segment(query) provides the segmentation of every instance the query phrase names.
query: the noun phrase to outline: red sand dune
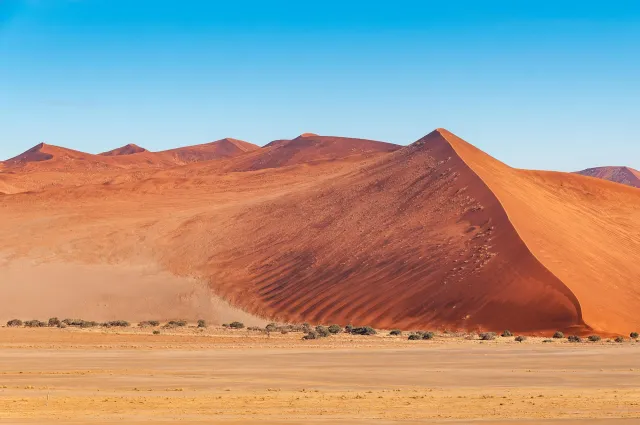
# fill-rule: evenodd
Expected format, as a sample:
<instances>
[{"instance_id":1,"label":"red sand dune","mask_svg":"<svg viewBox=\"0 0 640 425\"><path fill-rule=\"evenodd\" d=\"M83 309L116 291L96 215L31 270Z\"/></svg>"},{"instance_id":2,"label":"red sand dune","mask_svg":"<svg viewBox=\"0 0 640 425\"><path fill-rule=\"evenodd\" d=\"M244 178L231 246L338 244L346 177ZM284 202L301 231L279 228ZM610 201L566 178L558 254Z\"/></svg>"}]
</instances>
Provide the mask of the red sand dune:
<instances>
[{"instance_id":1,"label":"red sand dune","mask_svg":"<svg viewBox=\"0 0 640 425\"><path fill-rule=\"evenodd\" d=\"M328 136L321 136L311 133L305 133L291 140L277 140L268 144L263 148L252 153L239 158L230 166L230 170L237 171L246 171L281 167L311 162L340 160L351 157L364 157L381 153L392 152L401 148L401 146L384 142L362 139Z\"/></svg>"},{"instance_id":2,"label":"red sand dune","mask_svg":"<svg viewBox=\"0 0 640 425\"><path fill-rule=\"evenodd\" d=\"M206 281L215 294L252 313L282 320L368 324L380 327L420 328L509 329L522 332L548 332L558 330L627 334L640 328L639 300L640 254L640 190L574 174L511 169L442 128L404 148L380 142L311 135L281 142L219 162L188 164L107 185L76 185L0 197L0 252L17 258L77 264L106 264L129 271L132 264L152 264L175 275ZM171 319L171 302L157 306L157 315ZM165 284L162 300L172 299Z\"/></svg>"},{"instance_id":3,"label":"red sand dune","mask_svg":"<svg viewBox=\"0 0 640 425\"><path fill-rule=\"evenodd\" d=\"M591 168L577 172L577 174L603 179L619 183L638 188L640 188L640 171L638 171L628 167L597 167L595 168Z\"/></svg>"},{"instance_id":4,"label":"red sand dune","mask_svg":"<svg viewBox=\"0 0 640 425\"><path fill-rule=\"evenodd\" d=\"M134 144L128 144L124 146L107 152L99 154L105 156L110 156L131 155L145 152L149 152L147 150Z\"/></svg>"}]
</instances>

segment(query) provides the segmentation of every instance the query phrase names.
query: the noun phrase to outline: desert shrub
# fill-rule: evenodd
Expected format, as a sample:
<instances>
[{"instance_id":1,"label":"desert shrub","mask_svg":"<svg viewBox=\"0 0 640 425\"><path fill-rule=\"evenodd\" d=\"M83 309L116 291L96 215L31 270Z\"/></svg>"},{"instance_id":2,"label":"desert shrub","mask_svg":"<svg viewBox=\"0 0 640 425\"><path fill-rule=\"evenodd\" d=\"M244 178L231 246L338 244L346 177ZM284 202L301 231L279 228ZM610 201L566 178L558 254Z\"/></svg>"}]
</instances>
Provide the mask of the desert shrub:
<instances>
[{"instance_id":1,"label":"desert shrub","mask_svg":"<svg viewBox=\"0 0 640 425\"><path fill-rule=\"evenodd\" d=\"M46 327L47 325L47 323L37 320L31 320L24 322L24 326L27 327Z\"/></svg>"},{"instance_id":2,"label":"desert shrub","mask_svg":"<svg viewBox=\"0 0 640 425\"><path fill-rule=\"evenodd\" d=\"M630 338L634 339L638 339L639 337L639 336L638 332L631 332L630 334Z\"/></svg>"},{"instance_id":3,"label":"desert shrub","mask_svg":"<svg viewBox=\"0 0 640 425\"><path fill-rule=\"evenodd\" d=\"M430 331L425 331L427 332L422 332L422 339L425 340L430 340L434 338L434 333Z\"/></svg>"},{"instance_id":4,"label":"desert shrub","mask_svg":"<svg viewBox=\"0 0 640 425\"><path fill-rule=\"evenodd\" d=\"M305 340L311 340L318 339L319 337L316 331L310 330L312 331L310 331L304 335L302 339Z\"/></svg>"},{"instance_id":5,"label":"desert shrub","mask_svg":"<svg viewBox=\"0 0 640 425\"><path fill-rule=\"evenodd\" d=\"M558 331L553 334L553 338L557 339L561 339L565 337L564 336L563 332Z\"/></svg>"},{"instance_id":6,"label":"desert shrub","mask_svg":"<svg viewBox=\"0 0 640 425\"><path fill-rule=\"evenodd\" d=\"M422 335L416 333L412 333L408 336L408 340L420 340L422 339Z\"/></svg>"},{"instance_id":7,"label":"desert shrub","mask_svg":"<svg viewBox=\"0 0 640 425\"><path fill-rule=\"evenodd\" d=\"M60 322L57 326L62 329L67 328L68 325L66 323Z\"/></svg>"},{"instance_id":8,"label":"desert shrub","mask_svg":"<svg viewBox=\"0 0 640 425\"><path fill-rule=\"evenodd\" d=\"M57 317L53 317L48 319L48 326L51 327L57 327L59 326L61 322Z\"/></svg>"},{"instance_id":9,"label":"desert shrub","mask_svg":"<svg viewBox=\"0 0 640 425\"><path fill-rule=\"evenodd\" d=\"M594 342L599 342L601 339L601 337L597 335L590 335L588 338L589 341Z\"/></svg>"},{"instance_id":10,"label":"desert shrub","mask_svg":"<svg viewBox=\"0 0 640 425\"><path fill-rule=\"evenodd\" d=\"M160 333L160 331L158 330L153 330L152 334L153 333L155 335L159 335Z\"/></svg>"},{"instance_id":11,"label":"desert shrub","mask_svg":"<svg viewBox=\"0 0 640 425\"><path fill-rule=\"evenodd\" d=\"M250 326L246 328L249 331L253 331L266 333L266 330L258 326Z\"/></svg>"},{"instance_id":12,"label":"desert shrub","mask_svg":"<svg viewBox=\"0 0 640 425\"><path fill-rule=\"evenodd\" d=\"M337 334L341 332L342 332L342 327L336 324L335 324L328 326L328 331L332 334Z\"/></svg>"},{"instance_id":13,"label":"desert shrub","mask_svg":"<svg viewBox=\"0 0 640 425\"><path fill-rule=\"evenodd\" d=\"M82 319L65 319L61 322L69 326L84 328L95 327L101 325L97 322L93 321L86 321Z\"/></svg>"},{"instance_id":14,"label":"desert shrub","mask_svg":"<svg viewBox=\"0 0 640 425\"><path fill-rule=\"evenodd\" d=\"M511 331L507 330L506 330L502 332L501 336L504 337L512 337L513 335Z\"/></svg>"},{"instance_id":15,"label":"desert shrub","mask_svg":"<svg viewBox=\"0 0 640 425\"><path fill-rule=\"evenodd\" d=\"M23 322L19 319L12 319L7 322L7 326L10 327L18 327L23 325Z\"/></svg>"},{"instance_id":16,"label":"desert shrub","mask_svg":"<svg viewBox=\"0 0 640 425\"><path fill-rule=\"evenodd\" d=\"M221 325L225 328L229 328L229 324L225 323L224 323Z\"/></svg>"},{"instance_id":17,"label":"desert shrub","mask_svg":"<svg viewBox=\"0 0 640 425\"><path fill-rule=\"evenodd\" d=\"M354 328L355 327L351 324L349 324L345 326L345 332L348 333L352 333L352 332Z\"/></svg>"},{"instance_id":18,"label":"desert shrub","mask_svg":"<svg viewBox=\"0 0 640 425\"><path fill-rule=\"evenodd\" d=\"M552 343L555 341L552 339L546 339L541 342L545 343Z\"/></svg>"},{"instance_id":19,"label":"desert shrub","mask_svg":"<svg viewBox=\"0 0 640 425\"><path fill-rule=\"evenodd\" d=\"M352 329L350 333L352 334L359 335L375 335L377 332L372 327L366 326L364 327L357 327Z\"/></svg>"},{"instance_id":20,"label":"desert shrub","mask_svg":"<svg viewBox=\"0 0 640 425\"><path fill-rule=\"evenodd\" d=\"M307 333L308 333L313 330L313 329L309 323L306 322L302 324L302 332Z\"/></svg>"},{"instance_id":21,"label":"desert shrub","mask_svg":"<svg viewBox=\"0 0 640 425\"><path fill-rule=\"evenodd\" d=\"M265 326L265 330L268 332L274 332L278 330L278 325L275 323L270 323Z\"/></svg>"},{"instance_id":22,"label":"desert shrub","mask_svg":"<svg viewBox=\"0 0 640 425\"><path fill-rule=\"evenodd\" d=\"M390 331L389 335L396 336L402 335L402 331L397 329L395 329Z\"/></svg>"},{"instance_id":23,"label":"desert shrub","mask_svg":"<svg viewBox=\"0 0 640 425\"><path fill-rule=\"evenodd\" d=\"M243 323L236 321L235 321L229 324L229 326L230 328L235 329L241 329L245 327Z\"/></svg>"},{"instance_id":24,"label":"desert shrub","mask_svg":"<svg viewBox=\"0 0 640 425\"><path fill-rule=\"evenodd\" d=\"M315 330L316 332L319 337L327 337L331 335L327 327L320 325L318 326L316 326Z\"/></svg>"},{"instance_id":25,"label":"desert shrub","mask_svg":"<svg viewBox=\"0 0 640 425\"><path fill-rule=\"evenodd\" d=\"M522 342L526 340L526 337L524 336L516 336L515 339L516 342Z\"/></svg>"},{"instance_id":26,"label":"desert shrub","mask_svg":"<svg viewBox=\"0 0 640 425\"><path fill-rule=\"evenodd\" d=\"M165 328L170 328L183 327L187 326L187 321L183 320L171 320L164 325Z\"/></svg>"},{"instance_id":27,"label":"desert shrub","mask_svg":"<svg viewBox=\"0 0 640 425\"><path fill-rule=\"evenodd\" d=\"M616 337L614 341L617 343L623 343L625 341L624 337L620 336Z\"/></svg>"},{"instance_id":28,"label":"desert shrub","mask_svg":"<svg viewBox=\"0 0 640 425\"><path fill-rule=\"evenodd\" d=\"M582 340L579 336L575 335L572 335L567 338L569 342L571 342L578 343L582 341Z\"/></svg>"},{"instance_id":29,"label":"desert shrub","mask_svg":"<svg viewBox=\"0 0 640 425\"><path fill-rule=\"evenodd\" d=\"M130 323L126 321L122 320L117 320L113 321L110 321L102 323L101 326L109 328L112 327L129 327Z\"/></svg>"},{"instance_id":30,"label":"desert shrub","mask_svg":"<svg viewBox=\"0 0 640 425\"><path fill-rule=\"evenodd\" d=\"M199 321L198 319L197 326L199 328L207 328L207 324L205 320L200 319Z\"/></svg>"},{"instance_id":31,"label":"desert shrub","mask_svg":"<svg viewBox=\"0 0 640 425\"><path fill-rule=\"evenodd\" d=\"M484 341L493 340L496 338L496 333L492 332L486 332L479 334L479 338Z\"/></svg>"},{"instance_id":32,"label":"desert shrub","mask_svg":"<svg viewBox=\"0 0 640 425\"><path fill-rule=\"evenodd\" d=\"M152 320L148 321L143 321L138 324L139 327L156 327L160 325L160 322L155 320Z\"/></svg>"}]
</instances>

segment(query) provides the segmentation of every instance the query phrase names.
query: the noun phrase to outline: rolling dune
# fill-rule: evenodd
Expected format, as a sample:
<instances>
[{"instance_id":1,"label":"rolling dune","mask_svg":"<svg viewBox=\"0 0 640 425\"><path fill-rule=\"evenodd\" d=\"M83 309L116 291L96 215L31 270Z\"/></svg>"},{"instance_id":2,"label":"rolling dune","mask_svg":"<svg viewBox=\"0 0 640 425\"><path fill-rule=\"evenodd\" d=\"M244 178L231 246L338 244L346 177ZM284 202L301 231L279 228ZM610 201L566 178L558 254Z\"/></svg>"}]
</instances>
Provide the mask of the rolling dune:
<instances>
[{"instance_id":1,"label":"rolling dune","mask_svg":"<svg viewBox=\"0 0 640 425\"><path fill-rule=\"evenodd\" d=\"M640 313L634 307L640 298L640 265L633 261L640 253L640 194L637 189L574 174L517 170L504 165L441 128L406 147L372 141L305 134L293 140L280 140L261 148L245 147L247 151L234 157L151 170L104 170L86 183L60 184L33 192L0 196L0 250L11 264L15 261L91 266L107 265L122 275L142 265L197 282L206 282L213 294L254 315L278 320L366 324L379 327L510 330L537 333L556 331L624 333L640 328ZM12 312L35 311L25 293L33 285L24 283L0 303L11 303ZM155 296L163 300L180 299L180 288L163 283ZM144 315L175 319L170 300L154 311L147 306ZM134 279L119 288L123 300L141 296ZM85 292L105 284L103 280L86 278ZM65 175L83 175L83 169L66 168ZM138 317L135 302L123 302ZM194 316L212 312L194 307ZM59 302L71 310L74 302ZM146 151L116 158L137 157ZM51 175L31 173L33 179Z\"/></svg>"}]
</instances>

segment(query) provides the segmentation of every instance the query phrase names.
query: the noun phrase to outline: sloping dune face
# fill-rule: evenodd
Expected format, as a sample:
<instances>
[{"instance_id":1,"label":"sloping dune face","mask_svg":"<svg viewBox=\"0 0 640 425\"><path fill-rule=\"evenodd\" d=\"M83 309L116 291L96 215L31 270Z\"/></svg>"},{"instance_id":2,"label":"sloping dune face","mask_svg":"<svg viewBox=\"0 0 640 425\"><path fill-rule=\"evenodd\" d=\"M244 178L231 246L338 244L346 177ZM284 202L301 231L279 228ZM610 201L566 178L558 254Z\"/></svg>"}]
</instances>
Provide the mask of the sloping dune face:
<instances>
[{"instance_id":1,"label":"sloping dune face","mask_svg":"<svg viewBox=\"0 0 640 425\"><path fill-rule=\"evenodd\" d=\"M578 174L603 179L619 183L638 188L640 188L640 172L628 167L598 167L594 168L590 168L576 173Z\"/></svg>"},{"instance_id":2,"label":"sloping dune face","mask_svg":"<svg viewBox=\"0 0 640 425\"><path fill-rule=\"evenodd\" d=\"M439 132L434 132L419 141L376 162L326 182L313 190L290 194L274 201L256 204L224 222L218 222L220 233L211 238L209 245L212 249L202 267L214 290L232 302L252 312L285 320L366 324L382 327L441 327L493 329L507 328L525 331L555 330L583 326L579 304L572 292L531 254L514 229L497 199L484 183L464 162ZM209 222L220 218L202 216L178 228L170 241L184 240L174 251L184 253Z\"/></svg>"},{"instance_id":3,"label":"sloping dune face","mask_svg":"<svg viewBox=\"0 0 640 425\"><path fill-rule=\"evenodd\" d=\"M186 147L160 152L161 155L170 157L175 160L176 164L185 164L224 158L230 158L255 150L259 149L259 146L239 140L230 138L226 138L211 143Z\"/></svg>"},{"instance_id":4,"label":"sloping dune face","mask_svg":"<svg viewBox=\"0 0 640 425\"><path fill-rule=\"evenodd\" d=\"M387 153L399 150L401 146L389 143L364 139L328 136L321 136L311 133L305 133L292 140L277 140L267 144L264 148L238 159L231 167L231 171L248 171L288 166L292 165L322 161L333 161L353 157L361 157L383 153Z\"/></svg>"},{"instance_id":5,"label":"sloping dune face","mask_svg":"<svg viewBox=\"0 0 640 425\"><path fill-rule=\"evenodd\" d=\"M306 134L292 140L283 140L261 149L229 139L224 150L245 152L219 161L193 163L186 157L181 167L170 154L145 152L109 157L85 154L44 145L26 153L21 166L6 166L0 178L0 261L1 311L36 317L41 308L32 294L49 285L54 271L67 289L49 292L57 297L48 312L60 316L98 312L104 318L177 318L192 310L193 317L220 317L218 307L199 300L203 281L213 294L254 315L279 320L368 325L376 327L510 330L524 332L567 330L578 332L597 331L625 334L640 328L640 262L640 190L576 174L516 170L505 165L444 130L436 130L408 147L360 139L338 138ZM120 284L105 289L109 279L94 279L95 271L110 269ZM62 163L64 172L34 172L38 165ZM68 164L94 164L118 164L87 169ZM38 187L35 192L24 192L23 187ZM82 281L66 282L76 276L84 276ZM144 310L137 300L144 294ZM167 169L153 168L166 162ZM27 266L33 274L21 272Z\"/></svg>"},{"instance_id":6,"label":"sloping dune face","mask_svg":"<svg viewBox=\"0 0 640 425\"><path fill-rule=\"evenodd\" d=\"M569 288L579 301L584 323L597 330L626 334L640 326L640 310L637 306L640 295L640 209L640 190L573 174L519 170L508 167L448 132L444 132L448 141L471 168L479 175L500 201L519 235L537 259Z\"/></svg>"},{"instance_id":7,"label":"sloping dune face","mask_svg":"<svg viewBox=\"0 0 640 425\"><path fill-rule=\"evenodd\" d=\"M147 150L134 144L128 144L124 146L101 154L99 155L106 156L112 156L131 155L145 152L149 152Z\"/></svg>"}]
</instances>

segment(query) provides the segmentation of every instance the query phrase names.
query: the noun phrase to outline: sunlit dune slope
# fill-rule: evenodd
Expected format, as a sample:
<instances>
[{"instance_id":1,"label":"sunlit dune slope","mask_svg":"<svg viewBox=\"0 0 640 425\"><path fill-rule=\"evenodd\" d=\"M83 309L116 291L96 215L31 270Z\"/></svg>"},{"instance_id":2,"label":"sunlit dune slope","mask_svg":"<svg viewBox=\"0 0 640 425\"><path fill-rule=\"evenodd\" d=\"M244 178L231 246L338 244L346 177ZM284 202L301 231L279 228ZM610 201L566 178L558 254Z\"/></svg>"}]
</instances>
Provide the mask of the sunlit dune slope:
<instances>
[{"instance_id":1,"label":"sunlit dune slope","mask_svg":"<svg viewBox=\"0 0 640 425\"><path fill-rule=\"evenodd\" d=\"M149 152L147 150L134 144L128 144L124 146L101 154L99 155L106 156L110 156L131 155L145 152Z\"/></svg>"},{"instance_id":2,"label":"sunlit dune slope","mask_svg":"<svg viewBox=\"0 0 640 425\"><path fill-rule=\"evenodd\" d=\"M640 172L628 167L598 167L594 168L590 168L576 173L583 175L607 180L635 187L640 189Z\"/></svg>"},{"instance_id":3,"label":"sunlit dune slope","mask_svg":"<svg viewBox=\"0 0 640 425\"><path fill-rule=\"evenodd\" d=\"M228 167L230 171L246 171L280 167L320 161L329 161L353 157L360 157L382 153L392 152L401 148L401 146L384 142L362 139L328 136L321 136L310 133L305 133L291 140L277 140L267 144L264 148L238 158Z\"/></svg>"},{"instance_id":4,"label":"sunlit dune slope","mask_svg":"<svg viewBox=\"0 0 640 425\"><path fill-rule=\"evenodd\" d=\"M594 329L625 334L640 327L640 310L637 306L640 296L640 193L637 189L605 181L568 173L519 170L508 167L448 132L442 131L446 138L465 161L482 179L502 203L509 218L523 241L539 261L574 293L580 303L583 320Z\"/></svg>"},{"instance_id":5,"label":"sunlit dune slope","mask_svg":"<svg viewBox=\"0 0 640 425\"><path fill-rule=\"evenodd\" d=\"M582 326L580 305L569 289L531 254L514 229L495 196L457 154L439 132L433 132L425 138L378 161L326 182L310 190L294 193L252 206L225 220L215 216L201 216L182 225L171 238L171 243L178 243L177 252L187 252L203 230L210 234L209 248L200 265L214 290L232 302L252 312L287 320L367 324L383 327L509 328L524 331L563 329ZM218 226L217 231L205 230L215 220Z\"/></svg>"}]
</instances>

